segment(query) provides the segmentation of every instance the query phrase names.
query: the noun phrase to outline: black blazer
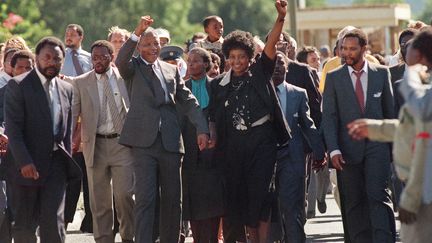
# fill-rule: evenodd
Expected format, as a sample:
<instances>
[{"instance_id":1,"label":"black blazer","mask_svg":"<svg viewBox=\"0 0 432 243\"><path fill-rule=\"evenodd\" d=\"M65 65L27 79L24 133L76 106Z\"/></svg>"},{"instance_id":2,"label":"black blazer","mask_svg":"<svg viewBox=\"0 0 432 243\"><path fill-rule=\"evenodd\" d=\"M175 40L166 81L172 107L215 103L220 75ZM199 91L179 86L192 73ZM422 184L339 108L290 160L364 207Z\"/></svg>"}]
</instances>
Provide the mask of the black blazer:
<instances>
[{"instance_id":1,"label":"black blazer","mask_svg":"<svg viewBox=\"0 0 432 243\"><path fill-rule=\"evenodd\" d=\"M53 146L55 142L59 144L59 149L65 158L68 180L77 180L81 178L81 170L71 157L72 109L72 103L73 89L71 85L64 81L57 78L56 81L58 89L61 106L62 118L62 125L58 134L54 136L51 114L46 94L39 78L35 70L33 70L20 82L13 80L9 81L5 93L5 117L6 125L5 130L9 138L9 146L8 150L12 153L16 166L16 183L23 185L42 185L49 174L52 161ZM40 177L36 180L23 178L18 169L30 163L34 164L39 173Z\"/></svg>"},{"instance_id":2,"label":"black blazer","mask_svg":"<svg viewBox=\"0 0 432 243\"><path fill-rule=\"evenodd\" d=\"M251 83L267 108L272 118L272 123L274 127L277 140L280 145L288 143L289 139L291 138L290 129L283 115L279 101L278 101L274 87L271 81L271 76L274 69L274 61L271 60L264 54L256 58L256 60L249 69L249 72ZM216 122L216 131L218 139L217 146L218 147L224 146L226 132L225 121L225 102L228 94L230 78L224 76L228 73L223 73L214 79L211 83L212 94L210 97L209 111L210 121Z\"/></svg>"},{"instance_id":3,"label":"black blazer","mask_svg":"<svg viewBox=\"0 0 432 243\"><path fill-rule=\"evenodd\" d=\"M306 90L309 99L308 104L310 108L311 117L315 124L318 129L321 123L321 118L322 114L321 109L322 96L318 89L319 85L319 79L318 75L313 73L313 71L310 67L305 64L299 63L295 61L290 61L288 65L288 71L286 77L286 81L291 84L302 88Z\"/></svg>"}]
</instances>

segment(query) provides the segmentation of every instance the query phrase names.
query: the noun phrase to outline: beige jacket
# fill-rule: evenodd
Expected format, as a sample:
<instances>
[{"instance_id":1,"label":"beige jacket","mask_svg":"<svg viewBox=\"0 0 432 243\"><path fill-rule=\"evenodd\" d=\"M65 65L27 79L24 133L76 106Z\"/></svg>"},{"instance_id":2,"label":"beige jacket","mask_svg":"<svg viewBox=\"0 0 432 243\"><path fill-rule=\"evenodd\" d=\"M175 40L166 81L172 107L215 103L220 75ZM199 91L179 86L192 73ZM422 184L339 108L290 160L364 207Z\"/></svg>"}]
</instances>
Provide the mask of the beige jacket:
<instances>
[{"instance_id":1,"label":"beige jacket","mask_svg":"<svg viewBox=\"0 0 432 243\"><path fill-rule=\"evenodd\" d=\"M411 212L417 213L422 201L423 184L424 170L427 153L432 151L428 151L428 146L431 146L431 140L428 136L429 132L432 131L432 122L423 122L411 116L406 107L402 106L399 116L399 120L394 119L390 120L368 120L368 128L369 138L376 141L389 142L393 141L394 145L393 150L393 156L396 169L399 178L407 183L402 192L399 204L403 208Z\"/></svg>"}]
</instances>

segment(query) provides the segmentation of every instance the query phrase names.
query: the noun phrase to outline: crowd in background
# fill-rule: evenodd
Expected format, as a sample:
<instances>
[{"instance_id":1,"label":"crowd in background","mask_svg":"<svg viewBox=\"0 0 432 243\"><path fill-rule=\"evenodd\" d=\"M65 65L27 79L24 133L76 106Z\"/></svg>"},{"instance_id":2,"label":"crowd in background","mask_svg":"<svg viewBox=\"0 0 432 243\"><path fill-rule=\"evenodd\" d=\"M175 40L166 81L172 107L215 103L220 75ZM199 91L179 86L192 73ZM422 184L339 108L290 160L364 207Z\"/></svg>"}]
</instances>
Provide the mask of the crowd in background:
<instances>
[{"instance_id":1,"label":"crowd in background","mask_svg":"<svg viewBox=\"0 0 432 243\"><path fill-rule=\"evenodd\" d=\"M398 40L399 48L393 56L385 58L369 52L367 34L360 28L348 25L338 33L334 48L302 45L283 30L287 7L286 0L275 0L277 17L267 36L261 38L239 29L224 36L222 18L213 14L202 21L204 33L196 33L184 47L172 45L169 29L151 27L158 24L149 16L142 16L133 32L114 26L109 29L106 40L96 40L87 52L81 46L84 36L84 29L78 24L67 25L63 42L55 37L44 37L34 49L28 47L23 37L15 36L1 44L0 67L0 121L4 124L0 138L1 157L0 224L0 242L35 242L38 235L42 243L65 242L67 227L73 220L81 190L83 194L85 214L79 230L93 234L97 243L113 243L116 233L120 234L122 242L165 243L184 242L186 236L192 236L195 243L238 242L306 242L304 226L307 220L327 211L326 194L332 192L341 211L345 242L391 243L397 240L395 212L399 214L402 242L430 242L432 217L432 166L430 145L432 45L432 28L420 22L401 30Z\"/></svg>"}]
</instances>

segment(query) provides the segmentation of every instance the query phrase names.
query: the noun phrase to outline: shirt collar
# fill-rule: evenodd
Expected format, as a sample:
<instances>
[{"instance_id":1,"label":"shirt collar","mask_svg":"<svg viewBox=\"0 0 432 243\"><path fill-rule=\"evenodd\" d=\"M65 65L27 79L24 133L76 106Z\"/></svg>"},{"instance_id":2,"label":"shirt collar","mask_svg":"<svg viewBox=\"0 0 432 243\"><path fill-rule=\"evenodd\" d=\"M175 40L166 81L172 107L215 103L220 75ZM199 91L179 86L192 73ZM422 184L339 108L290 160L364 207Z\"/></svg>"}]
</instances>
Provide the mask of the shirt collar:
<instances>
[{"instance_id":1,"label":"shirt collar","mask_svg":"<svg viewBox=\"0 0 432 243\"><path fill-rule=\"evenodd\" d=\"M155 59L157 60L153 63L151 63L145 60L145 59L141 57L141 54L139 57L146 65L155 64L154 67L157 67L158 65L158 59Z\"/></svg>"},{"instance_id":2,"label":"shirt collar","mask_svg":"<svg viewBox=\"0 0 432 243\"><path fill-rule=\"evenodd\" d=\"M0 76L5 77L6 80L10 80L12 77L3 70L0 72Z\"/></svg>"},{"instance_id":3,"label":"shirt collar","mask_svg":"<svg viewBox=\"0 0 432 243\"><path fill-rule=\"evenodd\" d=\"M284 81L276 87L279 92L281 93L285 93L286 89L285 90L286 82L287 81Z\"/></svg>"},{"instance_id":4,"label":"shirt collar","mask_svg":"<svg viewBox=\"0 0 432 243\"><path fill-rule=\"evenodd\" d=\"M362 69L362 70L366 75L368 72L368 61L365 59L364 65ZM353 67L348 65L349 74L351 75L355 70L352 68Z\"/></svg>"},{"instance_id":5,"label":"shirt collar","mask_svg":"<svg viewBox=\"0 0 432 243\"><path fill-rule=\"evenodd\" d=\"M75 52L80 53L82 51L82 47L81 46L75 50L77 51ZM71 52L75 49L73 49L68 47L67 49L66 47L66 51L70 53Z\"/></svg>"},{"instance_id":6,"label":"shirt collar","mask_svg":"<svg viewBox=\"0 0 432 243\"><path fill-rule=\"evenodd\" d=\"M111 78L113 71L111 67L109 67L109 68L106 72L106 73L108 80ZM95 73L98 81L99 79L100 81L100 79L102 75L102 74Z\"/></svg>"},{"instance_id":7,"label":"shirt collar","mask_svg":"<svg viewBox=\"0 0 432 243\"><path fill-rule=\"evenodd\" d=\"M41 81L42 85L44 86L47 81L47 79L38 69L36 65L35 69L38 76Z\"/></svg>"}]
</instances>

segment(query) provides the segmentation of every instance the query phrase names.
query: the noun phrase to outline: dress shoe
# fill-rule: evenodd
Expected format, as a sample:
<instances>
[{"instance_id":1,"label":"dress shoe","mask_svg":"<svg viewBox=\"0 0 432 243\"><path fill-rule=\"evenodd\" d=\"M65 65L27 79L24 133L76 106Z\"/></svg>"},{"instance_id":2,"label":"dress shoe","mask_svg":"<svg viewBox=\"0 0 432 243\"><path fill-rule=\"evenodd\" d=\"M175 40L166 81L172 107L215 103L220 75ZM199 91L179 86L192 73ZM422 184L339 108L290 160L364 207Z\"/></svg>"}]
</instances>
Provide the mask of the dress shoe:
<instances>
[{"instance_id":1,"label":"dress shoe","mask_svg":"<svg viewBox=\"0 0 432 243\"><path fill-rule=\"evenodd\" d=\"M323 214L326 212L327 208L327 206L325 200L322 202L321 203L318 199L317 202L317 206L320 213Z\"/></svg>"}]
</instances>

